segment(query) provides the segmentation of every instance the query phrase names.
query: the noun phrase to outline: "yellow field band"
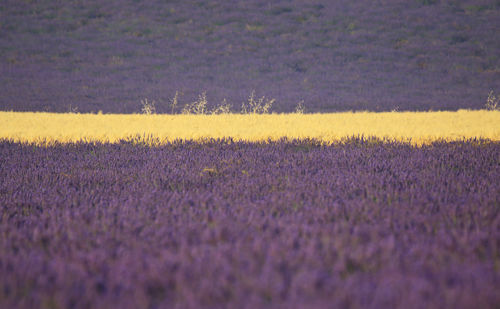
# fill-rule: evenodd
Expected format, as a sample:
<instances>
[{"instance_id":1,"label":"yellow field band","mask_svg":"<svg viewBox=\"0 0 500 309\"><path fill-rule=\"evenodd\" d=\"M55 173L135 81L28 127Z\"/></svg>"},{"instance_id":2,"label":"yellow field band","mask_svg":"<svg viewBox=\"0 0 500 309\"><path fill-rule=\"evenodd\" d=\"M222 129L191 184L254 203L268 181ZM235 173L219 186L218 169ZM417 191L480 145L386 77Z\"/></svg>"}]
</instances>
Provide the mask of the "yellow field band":
<instances>
[{"instance_id":1,"label":"yellow field band","mask_svg":"<svg viewBox=\"0 0 500 309\"><path fill-rule=\"evenodd\" d=\"M444 111L432 112L355 112L307 114L262 114L182 115L156 114L152 115L132 114L69 114L26 112L0 112L0 139L6 139L18 142L45 144L53 142L99 141L112 143L138 136L153 137L162 142L171 141L178 139L189 140L200 140L208 138L222 138L231 137L236 141L262 141L275 140L283 138L298 139L313 138L327 143L336 142L348 137L360 136L409 142L415 145L425 144L438 140L452 141L476 138L500 141L500 111L471 110L460 110L455 112Z\"/></svg>"}]
</instances>

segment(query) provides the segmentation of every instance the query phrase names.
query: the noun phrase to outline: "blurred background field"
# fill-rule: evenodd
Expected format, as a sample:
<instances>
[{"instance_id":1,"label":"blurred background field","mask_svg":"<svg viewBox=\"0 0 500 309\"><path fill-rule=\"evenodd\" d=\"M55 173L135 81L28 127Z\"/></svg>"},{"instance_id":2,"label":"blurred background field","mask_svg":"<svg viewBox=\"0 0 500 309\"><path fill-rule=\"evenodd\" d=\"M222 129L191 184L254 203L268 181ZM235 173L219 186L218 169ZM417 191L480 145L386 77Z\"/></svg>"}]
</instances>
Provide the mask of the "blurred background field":
<instances>
[{"instance_id":1,"label":"blurred background field","mask_svg":"<svg viewBox=\"0 0 500 309\"><path fill-rule=\"evenodd\" d=\"M453 141L476 138L500 141L500 111L473 111L462 110L455 112L446 111L438 112L388 112L384 113L362 112L358 113L286 114L235 114L203 115L183 114L179 115L165 114L160 115L128 114L29 113L15 112L0 112L0 121L3 125L0 129L0 138L18 142L43 144L57 142L95 141L116 143L125 140L133 140L155 144L169 142L180 139L185 140L220 139L231 138L235 141L258 142L283 139L314 139L321 142L334 143L355 136L373 137L393 141L401 141L419 145L439 141Z\"/></svg>"},{"instance_id":2,"label":"blurred background field","mask_svg":"<svg viewBox=\"0 0 500 309\"><path fill-rule=\"evenodd\" d=\"M311 0L271 1L194 1L111 0L33 1L3 0L0 5L0 110L63 112L77 110L81 112L132 113L140 111L140 100L146 98L157 101L157 112L168 112L171 99L178 90L180 103L190 103L205 90L210 103L219 104L224 99L238 108L254 89L257 95L276 99L275 108L276 112L290 112L302 100L309 112L331 112L351 110L387 111L394 110L449 110L482 108L490 90L500 92L500 2L496 0L465 0L317 1Z\"/></svg>"}]
</instances>

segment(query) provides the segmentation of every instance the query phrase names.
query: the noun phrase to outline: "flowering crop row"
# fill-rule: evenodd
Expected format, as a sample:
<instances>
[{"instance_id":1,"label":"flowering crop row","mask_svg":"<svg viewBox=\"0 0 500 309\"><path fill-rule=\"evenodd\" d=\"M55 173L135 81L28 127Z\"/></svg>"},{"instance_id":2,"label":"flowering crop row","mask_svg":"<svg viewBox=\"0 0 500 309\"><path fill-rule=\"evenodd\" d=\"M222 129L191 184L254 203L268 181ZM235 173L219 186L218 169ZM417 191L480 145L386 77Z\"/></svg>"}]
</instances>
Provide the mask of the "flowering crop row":
<instances>
[{"instance_id":1,"label":"flowering crop row","mask_svg":"<svg viewBox=\"0 0 500 309\"><path fill-rule=\"evenodd\" d=\"M488 141L440 142L418 147L396 142L379 143L362 139L349 139L334 145L325 145L312 140L253 143L216 140L200 143L180 141L152 147L123 142L113 144L71 143L43 147L6 141L0 142L0 307L5 308L330 308L493 308L500 303L500 212L500 143Z\"/></svg>"},{"instance_id":2,"label":"flowering crop row","mask_svg":"<svg viewBox=\"0 0 500 309\"><path fill-rule=\"evenodd\" d=\"M83 140L89 141L116 142L137 136L157 138L160 143L178 139L195 140L210 138L231 138L241 141L258 141L277 140L283 138L296 139L313 138L327 143L336 142L344 138L355 136L367 136L400 141L410 141L414 144L422 144L440 140L452 141L473 138L481 138L496 141L500 140L500 111L470 111L463 110L456 112L401 112L379 113L365 112L353 113L311 114L268 114L262 115L246 114L198 115L78 114L30 113L0 112L0 138L32 143L73 142Z\"/></svg>"}]
</instances>

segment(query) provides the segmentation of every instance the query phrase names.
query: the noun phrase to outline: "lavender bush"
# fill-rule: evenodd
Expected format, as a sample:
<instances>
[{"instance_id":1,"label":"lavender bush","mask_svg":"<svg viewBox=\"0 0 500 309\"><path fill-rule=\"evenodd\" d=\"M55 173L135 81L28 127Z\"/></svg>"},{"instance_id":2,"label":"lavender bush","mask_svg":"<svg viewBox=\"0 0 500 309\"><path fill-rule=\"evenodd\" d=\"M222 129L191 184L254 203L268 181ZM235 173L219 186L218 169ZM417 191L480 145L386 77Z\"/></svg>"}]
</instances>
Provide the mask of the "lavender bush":
<instances>
[{"instance_id":1,"label":"lavender bush","mask_svg":"<svg viewBox=\"0 0 500 309\"><path fill-rule=\"evenodd\" d=\"M0 308L335 308L496 308L500 302L500 215L500 143L476 140L451 143L436 143L418 148L398 143L384 143L372 139L352 138L336 145L322 146L311 140L253 144L226 140L208 141L204 144L180 141L157 147L142 146L139 139L112 145L83 143L38 147L4 141L0 144Z\"/></svg>"}]
</instances>

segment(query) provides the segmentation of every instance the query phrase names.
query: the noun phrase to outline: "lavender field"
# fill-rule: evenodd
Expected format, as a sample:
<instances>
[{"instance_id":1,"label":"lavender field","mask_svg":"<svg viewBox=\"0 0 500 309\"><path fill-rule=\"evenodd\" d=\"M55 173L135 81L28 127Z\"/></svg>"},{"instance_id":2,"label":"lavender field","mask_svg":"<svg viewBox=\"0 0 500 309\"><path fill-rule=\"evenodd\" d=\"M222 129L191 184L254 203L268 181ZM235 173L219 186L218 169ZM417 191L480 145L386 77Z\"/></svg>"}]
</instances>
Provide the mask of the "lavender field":
<instances>
[{"instance_id":1,"label":"lavender field","mask_svg":"<svg viewBox=\"0 0 500 309\"><path fill-rule=\"evenodd\" d=\"M340 144L323 146L311 140L250 143L215 140L204 143L177 142L157 147L141 146L138 141L115 144L95 144L81 143L41 147L5 142L0 144L0 308L399 308L496 308L500 303L500 144L484 141L436 143L418 148L407 144L353 138Z\"/></svg>"},{"instance_id":2,"label":"lavender field","mask_svg":"<svg viewBox=\"0 0 500 309\"><path fill-rule=\"evenodd\" d=\"M243 1L155 0L75 0L69 1L47 0L29 1L1 0L0 8L0 110L66 112L77 108L79 112L129 113L140 112L140 100L146 98L157 101L157 111L162 114L170 111L169 103L178 90L180 103L190 103L205 91L212 106L226 100L237 110L254 89L256 95L276 99L275 112L290 112L302 100L309 112L331 112L351 110L388 111L395 109L427 111L483 108L489 91L500 92L500 2L496 0L395 0L383 1L361 0L284 0L270 1L248 0Z\"/></svg>"},{"instance_id":3,"label":"lavender field","mask_svg":"<svg viewBox=\"0 0 500 309\"><path fill-rule=\"evenodd\" d=\"M500 0L341 0L211 1L189 0L1 0L0 5L0 201L0 309L171 308L500 308L500 150L498 116L500 99ZM420 111L417 123L405 111Z\"/></svg>"}]
</instances>

